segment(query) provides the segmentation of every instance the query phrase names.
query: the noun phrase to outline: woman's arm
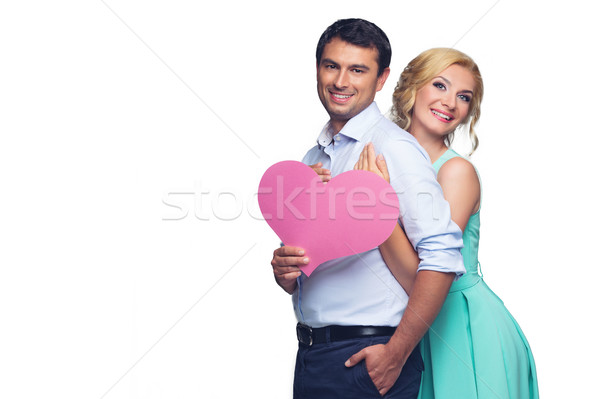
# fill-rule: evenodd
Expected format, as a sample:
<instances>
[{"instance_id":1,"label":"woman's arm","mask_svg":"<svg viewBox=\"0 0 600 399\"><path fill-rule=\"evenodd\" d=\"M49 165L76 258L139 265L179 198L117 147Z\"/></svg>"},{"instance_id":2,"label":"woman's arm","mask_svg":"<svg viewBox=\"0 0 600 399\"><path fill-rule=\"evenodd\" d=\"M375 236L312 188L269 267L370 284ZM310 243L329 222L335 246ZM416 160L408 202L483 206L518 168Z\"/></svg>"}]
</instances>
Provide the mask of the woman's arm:
<instances>
[{"instance_id":1,"label":"woman's arm","mask_svg":"<svg viewBox=\"0 0 600 399\"><path fill-rule=\"evenodd\" d=\"M398 282L409 295L416 277L418 267L420 260L412 245L400 225L396 224L395 228L389 238L378 247L386 264ZM364 148L357 162L354 167L355 170L366 170L377 174L390 183L389 173L383 155L375 156L375 151L372 143L368 143Z\"/></svg>"},{"instance_id":2,"label":"woman's arm","mask_svg":"<svg viewBox=\"0 0 600 399\"><path fill-rule=\"evenodd\" d=\"M396 224L395 228L389 238L378 247L386 264L398 282L409 296L416 277L418 267L420 260L417 254L400 225Z\"/></svg>"},{"instance_id":3,"label":"woman's arm","mask_svg":"<svg viewBox=\"0 0 600 399\"><path fill-rule=\"evenodd\" d=\"M440 169L437 176L437 180L442 188L444 195L450 206L452 219L463 232L471 216L479 210L480 195L480 182L474 167L469 161L460 157L456 157L447 161Z\"/></svg>"},{"instance_id":4,"label":"woman's arm","mask_svg":"<svg viewBox=\"0 0 600 399\"><path fill-rule=\"evenodd\" d=\"M478 211L480 199L480 185L478 176L472 164L463 158L455 157L445 163L438 172L437 179L450 206L452 219L462 231L464 231L471 215ZM420 260L402 229L397 225L391 236L379 248L388 267L405 291L410 295L415 279Z\"/></svg>"},{"instance_id":5,"label":"woman's arm","mask_svg":"<svg viewBox=\"0 0 600 399\"><path fill-rule=\"evenodd\" d=\"M437 179L450 206L452 219L463 232L471 215L478 211L480 199L480 182L473 165L468 161L459 157L455 157L444 164L438 172ZM397 224L392 234L379 248L383 258L391 272L406 292L410 295L416 276L420 260L411 243L400 226ZM370 170L390 182L389 175L383 156L375 157L375 152L372 144L368 144L364 149L354 169Z\"/></svg>"}]
</instances>

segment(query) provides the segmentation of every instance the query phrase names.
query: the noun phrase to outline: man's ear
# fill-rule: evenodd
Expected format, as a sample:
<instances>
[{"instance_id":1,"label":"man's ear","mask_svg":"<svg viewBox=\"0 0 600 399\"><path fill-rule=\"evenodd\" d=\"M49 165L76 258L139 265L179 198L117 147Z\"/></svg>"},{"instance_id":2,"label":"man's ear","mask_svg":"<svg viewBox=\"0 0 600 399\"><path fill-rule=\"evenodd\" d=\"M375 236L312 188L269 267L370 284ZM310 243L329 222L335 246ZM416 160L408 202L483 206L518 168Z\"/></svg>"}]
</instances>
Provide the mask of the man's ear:
<instances>
[{"instance_id":1,"label":"man's ear","mask_svg":"<svg viewBox=\"0 0 600 399\"><path fill-rule=\"evenodd\" d=\"M384 69L381 74L377 79L377 91L380 91L383 87L390 73L390 68L388 67Z\"/></svg>"}]
</instances>

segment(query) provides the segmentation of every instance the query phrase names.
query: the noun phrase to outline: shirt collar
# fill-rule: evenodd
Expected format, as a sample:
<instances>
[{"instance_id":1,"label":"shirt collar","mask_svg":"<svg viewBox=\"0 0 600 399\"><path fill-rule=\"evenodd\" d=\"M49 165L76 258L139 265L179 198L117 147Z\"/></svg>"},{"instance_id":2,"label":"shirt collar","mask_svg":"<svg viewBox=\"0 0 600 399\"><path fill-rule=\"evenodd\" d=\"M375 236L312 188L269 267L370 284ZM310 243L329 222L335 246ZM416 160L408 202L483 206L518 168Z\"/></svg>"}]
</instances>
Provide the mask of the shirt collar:
<instances>
[{"instance_id":1,"label":"shirt collar","mask_svg":"<svg viewBox=\"0 0 600 399\"><path fill-rule=\"evenodd\" d=\"M383 116L375 102L372 102L371 104L357 115L352 118L347 122L339 133L356 140L360 142L364 134L368 131L370 127L378 121ZM321 147L327 147L332 141L334 135L331 129L330 122L327 122L317 139L317 144Z\"/></svg>"}]
</instances>

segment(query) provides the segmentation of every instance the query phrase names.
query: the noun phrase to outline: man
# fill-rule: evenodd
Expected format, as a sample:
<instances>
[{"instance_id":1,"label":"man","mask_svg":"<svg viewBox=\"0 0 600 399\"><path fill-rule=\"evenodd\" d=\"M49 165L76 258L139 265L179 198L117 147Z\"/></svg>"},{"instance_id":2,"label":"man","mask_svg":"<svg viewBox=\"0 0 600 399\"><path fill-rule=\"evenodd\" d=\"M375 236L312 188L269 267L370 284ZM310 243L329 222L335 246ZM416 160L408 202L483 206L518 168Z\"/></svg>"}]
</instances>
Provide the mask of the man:
<instances>
[{"instance_id":1,"label":"man","mask_svg":"<svg viewBox=\"0 0 600 399\"><path fill-rule=\"evenodd\" d=\"M450 220L450 211L425 151L414 138L381 115L374 101L375 94L382 88L390 72L391 49L386 34L375 25L359 18L336 21L322 34L317 47L317 88L320 100L331 118L318 138L318 144L307 153L302 162L308 164L319 164L333 176L353 168L363 147L370 142L385 156L392 184L399 197L401 213L400 221L421 259L418 274L409 298L393 277L377 248L363 253L326 262L318 267L309 278L300 273L298 266L308 262L307 254L300 248L284 246L274 251L272 265L277 283L292 296L298 323L297 329L299 344L295 371L294 398L369 398L373 397L408 398L417 397L423 365L417 344L437 314L454 279L465 271L459 250L462 245L462 231Z\"/></svg>"}]
</instances>

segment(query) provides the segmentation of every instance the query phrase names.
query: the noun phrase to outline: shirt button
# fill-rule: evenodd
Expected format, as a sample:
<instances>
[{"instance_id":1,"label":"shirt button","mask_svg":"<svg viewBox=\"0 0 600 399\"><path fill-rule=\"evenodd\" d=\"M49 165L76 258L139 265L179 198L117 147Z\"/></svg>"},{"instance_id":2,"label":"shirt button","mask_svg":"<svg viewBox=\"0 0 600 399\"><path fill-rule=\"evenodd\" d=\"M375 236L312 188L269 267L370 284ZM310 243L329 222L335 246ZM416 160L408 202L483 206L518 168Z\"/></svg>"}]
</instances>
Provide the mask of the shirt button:
<instances>
[{"instance_id":1,"label":"shirt button","mask_svg":"<svg viewBox=\"0 0 600 399\"><path fill-rule=\"evenodd\" d=\"M335 138L335 140L339 142L341 139L339 135L336 135Z\"/></svg>"}]
</instances>

